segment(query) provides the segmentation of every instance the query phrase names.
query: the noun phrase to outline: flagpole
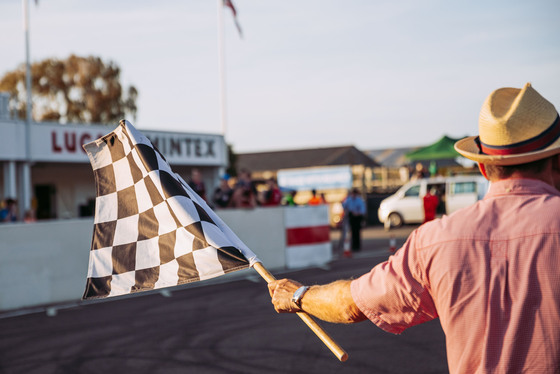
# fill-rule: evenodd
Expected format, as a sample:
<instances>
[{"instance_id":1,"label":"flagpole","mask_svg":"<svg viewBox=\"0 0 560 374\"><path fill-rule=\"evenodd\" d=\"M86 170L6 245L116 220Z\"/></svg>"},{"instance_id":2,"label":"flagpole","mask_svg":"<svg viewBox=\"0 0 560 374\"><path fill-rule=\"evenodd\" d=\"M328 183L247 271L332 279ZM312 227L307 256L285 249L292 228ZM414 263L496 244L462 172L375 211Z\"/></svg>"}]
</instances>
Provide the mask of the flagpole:
<instances>
[{"instance_id":1,"label":"flagpole","mask_svg":"<svg viewBox=\"0 0 560 374\"><path fill-rule=\"evenodd\" d=\"M226 130L227 126L226 119L226 91L225 84L226 86L225 67L225 45L224 41L225 37L224 25L223 4L223 0L217 0L218 12L218 46L219 68L220 90L220 115L221 131L222 135L226 136Z\"/></svg>"},{"instance_id":2,"label":"flagpole","mask_svg":"<svg viewBox=\"0 0 560 374\"><path fill-rule=\"evenodd\" d=\"M29 38L29 0L23 0L23 18L25 38L26 68L25 82L27 103L26 108L25 135L25 162L22 163L21 172L21 182L22 200L20 206L20 213L24 213L31 208L31 158L30 135L30 130L32 118L32 104L31 81L31 75Z\"/></svg>"},{"instance_id":3,"label":"flagpole","mask_svg":"<svg viewBox=\"0 0 560 374\"><path fill-rule=\"evenodd\" d=\"M296 313L307 325L323 342L342 363L348 359L348 355L321 327L310 315L304 312L298 312ZM253 267L266 282L270 283L276 280L276 279L259 261L253 265Z\"/></svg>"}]
</instances>

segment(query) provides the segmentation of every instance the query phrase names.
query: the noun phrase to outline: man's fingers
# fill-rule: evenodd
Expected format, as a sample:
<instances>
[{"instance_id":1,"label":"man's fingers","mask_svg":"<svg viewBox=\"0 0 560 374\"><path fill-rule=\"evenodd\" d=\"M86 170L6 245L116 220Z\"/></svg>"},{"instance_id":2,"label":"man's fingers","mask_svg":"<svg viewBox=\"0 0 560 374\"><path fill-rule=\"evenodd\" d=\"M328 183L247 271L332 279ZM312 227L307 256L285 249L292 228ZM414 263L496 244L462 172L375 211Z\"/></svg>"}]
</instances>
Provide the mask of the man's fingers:
<instances>
[{"instance_id":1,"label":"man's fingers","mask_svg":"<svg viewBox=\"0 0 560 374\"><path fill-rule=\"evenodd\" d=\"M276 280L271 282L267 284L269 292L269 293L272 298L278 282L277 280Z\"/></svg>"},{"instance_id":2,"label":"man's fingers","mask_svg":"<svg viewBox=\"0 0 560 374\"><path fill-rule=\"evenodd\" d=\"M300 283L292 280L286 279L281 279L268 283L268 287L271 298L271 301L275 309L278 313L293 312L294 310L291 300L293 294L301 285Z\"/></svg>"}]
</instances>

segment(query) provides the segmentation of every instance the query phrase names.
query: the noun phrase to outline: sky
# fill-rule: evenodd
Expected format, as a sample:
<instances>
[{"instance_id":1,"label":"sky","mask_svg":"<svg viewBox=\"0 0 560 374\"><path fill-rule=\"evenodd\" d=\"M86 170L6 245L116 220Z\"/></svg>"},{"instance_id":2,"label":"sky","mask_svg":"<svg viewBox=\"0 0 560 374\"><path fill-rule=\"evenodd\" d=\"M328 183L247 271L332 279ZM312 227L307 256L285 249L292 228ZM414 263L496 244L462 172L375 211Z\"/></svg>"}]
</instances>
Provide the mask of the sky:
<instances>
[{"instance_id":1,"label":"sky","mask_svg":"<svg viewBox=\"0 0 560 374\"><path fill-rule=\"evenodd\" d=\"M217 0L127 0L111 1L39 0L30 2L30 54L32 63L48 58L66 59L71 54L100 57L105 61L114 61L121 69L121 83L125 86L134 85L139 91L137 119L131 121L138 129L203 133L221 133L218 31L218 9L224 11L226 106L225 138L237 153L353 145L362 150L429 145L445 135L457 138L477 134L479 110L486 96L499 87L522 87L527 81L560 110L560 0L478 0L460 1L438 0L320 0L295 1L233 0L244 37L239 36L228 8L221 9ZM0 0L0 76L26 62L21 0Z\"/></svg>"}]
</instances>

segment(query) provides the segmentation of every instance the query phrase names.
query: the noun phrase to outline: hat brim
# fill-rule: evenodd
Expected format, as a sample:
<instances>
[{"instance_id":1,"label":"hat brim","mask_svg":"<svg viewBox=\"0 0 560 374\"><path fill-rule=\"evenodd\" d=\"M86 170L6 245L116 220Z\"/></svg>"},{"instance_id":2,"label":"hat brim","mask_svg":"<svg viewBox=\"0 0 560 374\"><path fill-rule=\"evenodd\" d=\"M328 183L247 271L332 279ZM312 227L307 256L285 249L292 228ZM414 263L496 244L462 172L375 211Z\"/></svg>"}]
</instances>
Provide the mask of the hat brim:
<instances>
[{"instance_id":1,"label":"hat brim","mask_svg":"<svg viewBox=\"0 0 560 374\"><path fill-rule=\"evenodd\" d=\"M553 144L544 149L537 151L515 155L491 155L481 154L475 140L476 136L471 136L457 141L454 146L457 152L469 159L483 164L506 165L514 165L527 163L541 159L560 153L560 138L556 140Z\"/></svg>"}]
</instances>

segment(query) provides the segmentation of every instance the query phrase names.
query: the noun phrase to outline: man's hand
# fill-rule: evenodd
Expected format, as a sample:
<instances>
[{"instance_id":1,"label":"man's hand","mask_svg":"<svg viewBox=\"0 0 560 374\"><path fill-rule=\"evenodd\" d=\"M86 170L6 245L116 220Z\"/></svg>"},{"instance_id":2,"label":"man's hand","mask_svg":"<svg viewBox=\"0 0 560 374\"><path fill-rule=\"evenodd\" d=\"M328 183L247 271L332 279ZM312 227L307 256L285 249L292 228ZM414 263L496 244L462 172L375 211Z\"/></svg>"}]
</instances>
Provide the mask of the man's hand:
<instances>
[{"instance_id":1,"label":"man's hand","mask_svg":"<svg viewBox=\"0 0 560 374\"><path fill-rule=\"evenodd\" d=\"M296 290L303 285L298 282L287 279L280 279L282 280L277 280L270 283L268 285L269 292L272 299L272 303L275 309L279 313L293 313L301 311L301 310L296 304L291 301L293 295Z\"/></svg>"},{"instance_id":2,"label":"man's hand","mask_svg":"<svg viewBox=\"0 0 560 374\"><path fill-rule=\"evenodd\" d=\"M273 281L267 285L270 293L275 310L279 313L294 313L303 311L327 322L340 323L353 323L363 321L367 318L360 310L353 300L350 287L351 280L339 280L326 285L314 285L307 291L301 301L301 308L291 301L293 295L296 290L302 286L302 283L287 279Z\"/></svg>"}]
</instances>

